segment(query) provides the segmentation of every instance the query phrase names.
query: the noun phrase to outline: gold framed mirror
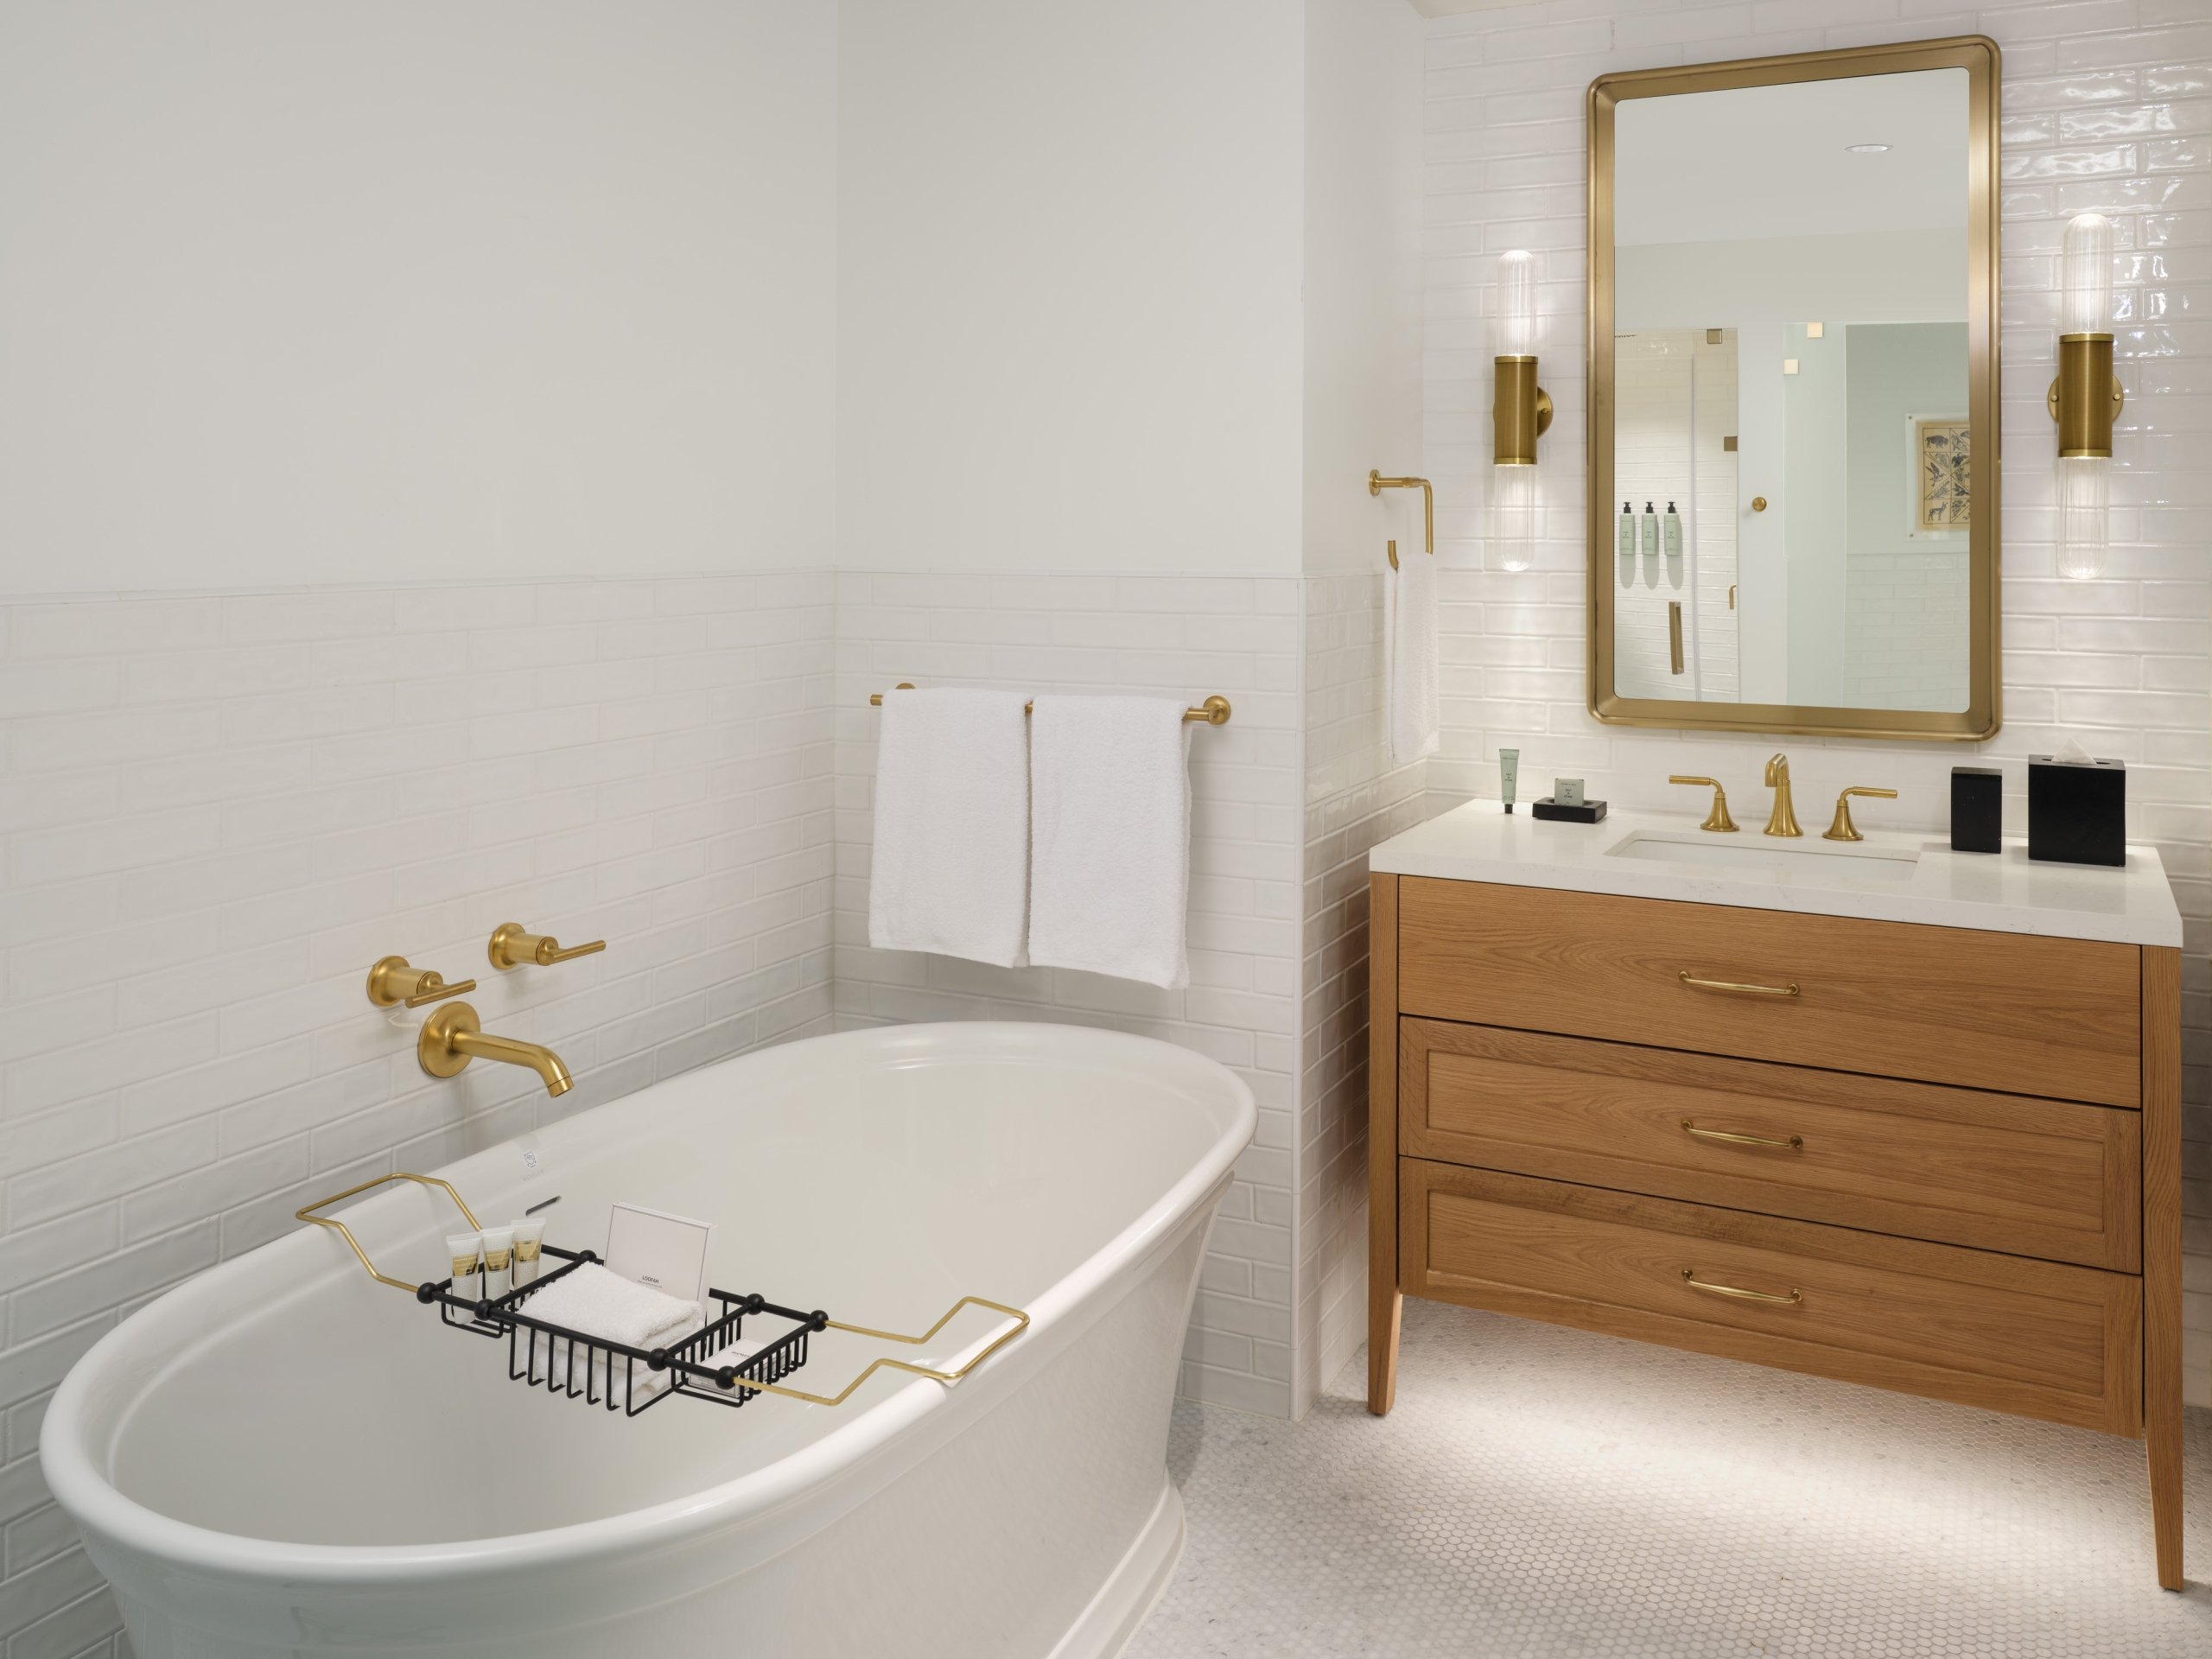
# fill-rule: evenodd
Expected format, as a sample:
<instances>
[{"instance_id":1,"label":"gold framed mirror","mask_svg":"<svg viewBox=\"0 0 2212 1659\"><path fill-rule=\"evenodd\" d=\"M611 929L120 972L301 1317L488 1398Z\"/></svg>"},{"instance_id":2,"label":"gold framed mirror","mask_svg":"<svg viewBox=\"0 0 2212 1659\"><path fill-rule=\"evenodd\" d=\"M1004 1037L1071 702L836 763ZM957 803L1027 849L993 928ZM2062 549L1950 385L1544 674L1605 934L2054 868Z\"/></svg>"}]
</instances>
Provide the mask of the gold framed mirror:
<instances>
[{"instance_id":1,"label":"gold framed mirror","mask_svg":"<svg viewBox=\"0 0 2212 1659\"><path fill-rule=\"evenodd\" d=\"M1589 88L1588 704L1599 721L1637 726L1956 741L1989 737L1999 723L1998 46L1984 37L1964 37L1604 75Z\"/></svg>"}]
</instances>

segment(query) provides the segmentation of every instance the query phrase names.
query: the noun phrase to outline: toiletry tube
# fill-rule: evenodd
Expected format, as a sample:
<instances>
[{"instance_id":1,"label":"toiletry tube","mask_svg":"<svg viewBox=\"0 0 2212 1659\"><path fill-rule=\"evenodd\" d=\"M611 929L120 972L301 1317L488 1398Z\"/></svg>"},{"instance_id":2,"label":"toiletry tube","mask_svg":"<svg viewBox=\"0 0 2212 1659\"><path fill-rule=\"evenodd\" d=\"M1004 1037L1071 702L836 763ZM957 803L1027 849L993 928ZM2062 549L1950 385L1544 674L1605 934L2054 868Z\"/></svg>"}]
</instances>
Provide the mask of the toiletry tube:
<instances>
[{"instance_id":1,"label":"toiletry tube","mask_svg":"<svg viewBox=\"0 0 2212 1659\"><path fill-rule=\"evenodd\" d=\"M484 1252L484 1281L483 1296L487 1300L495 1300L506 1294L510 1288L513 1238L512 1227L486 1228L482 1236Z\"/></svg>"},{"instance_id":2,"label":"toiletry tube","mask_svg":"<svg viewBox=\"0 0 2212 1659\"><path fill-rule=\"evenodd\" d=\"M1510 816L1513 811L1516 791L1518 749L1507 748L1499 750L1501 794L1505 813Z\"/></svg>"},{"instance_id":3,"label":"toiletry tube","mask_svg":"<svg viewBox=\"0 0 2212 1659\"><path fill-rule=\"evenodd\" d=\"M544 1223L541 1220L524 1218L516 1220L510 1225L513 1241L512 1281L516 1287L533 1282L539 1273Z\"/></svg>"},{"instance_id":4,"label":"toiletry tube","mask_svg":"<svg viewBox=\"0 0 2212 1659\"><path fill-rule=\"evenodd\" d=\"M467 1232L448 1236L447 1240L451 1261L452 1276L451 1292L456 1296L474 1300L481 1292L472 1281L476 1278L481 1263L483 1239L480 1233Z\"/></svg>"}]
</instances>

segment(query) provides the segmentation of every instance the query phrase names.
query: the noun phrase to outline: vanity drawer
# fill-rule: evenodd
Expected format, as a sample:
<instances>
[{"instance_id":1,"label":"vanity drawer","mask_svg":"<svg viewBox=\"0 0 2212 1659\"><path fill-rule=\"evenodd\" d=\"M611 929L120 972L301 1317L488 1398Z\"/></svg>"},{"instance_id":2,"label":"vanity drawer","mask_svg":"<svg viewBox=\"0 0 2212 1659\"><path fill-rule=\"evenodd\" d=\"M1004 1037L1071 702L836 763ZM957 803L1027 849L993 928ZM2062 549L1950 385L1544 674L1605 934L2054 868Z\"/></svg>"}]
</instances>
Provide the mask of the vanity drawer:
<instances>
[{"instance_id":1,"label":"vanity drawer","mask_svg":"<svg viewBox=\"0 0 2212 1659\"><path fill-rule=\"evenodd\" d=\"M2139 1433L2141 1281L2128 1275L1408 1159L1401 1160L1401 1286L1408 1294L2119 1433Z\"/></svg>"},{"instance_id":2,"label":"vanity drawer","mask_svg":"<svg viewBox=\"0 0 2212 1659\"><path fill-rule=\"evenodd\" d=\"M1400 1022L1401 1146L1408 1155L2021 1255L2132 1271L2140 1264L2139 1112L1495 1028L1408 1019Z\"/></svg>"},{"instance_id":3,"label":"vanity drawer","mask_svg":"<svg viewBox=\"0 0 2212 1659\"><path fill-rule=\"evenodd\" d=\"M1406 876L1402 878L1398 1008L1406 1014L2130 1107L2139 1105L2140 954L2135 946Z\"/></svg>"}]
</instances>

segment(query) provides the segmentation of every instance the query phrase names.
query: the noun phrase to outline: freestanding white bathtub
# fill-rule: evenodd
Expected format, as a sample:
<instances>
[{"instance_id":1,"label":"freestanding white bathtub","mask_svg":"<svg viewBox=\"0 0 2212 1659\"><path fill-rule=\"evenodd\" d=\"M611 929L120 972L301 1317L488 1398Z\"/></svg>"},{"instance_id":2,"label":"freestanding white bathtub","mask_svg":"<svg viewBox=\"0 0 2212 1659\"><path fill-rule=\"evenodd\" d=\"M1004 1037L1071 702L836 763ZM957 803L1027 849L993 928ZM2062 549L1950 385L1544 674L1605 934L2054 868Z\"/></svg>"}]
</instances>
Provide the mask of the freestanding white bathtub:
<instances>
[{"instance_id":1,"label":"freestanding white bathtub","mask_svg":"<svg viewBox=\"0 0 2212 1659\"><path fill-rule=\"evenodd\" d=\"M1181 1510L1163 1466L1167 1414L1209 1221L1256 1120L1249 1090L1212 1060L1147 1039L1065 1027L974 1024L888 1028L802 1041L692 1073L567 1121L527 1143L505 1143L442 1170L489 1225L546 1200L549 1243L603 1249L609 1203L623 1199L716 1222L710 1282L880 1329L921 1331L966 1293L1027 1308L1030 1329L955 1386L883 1371L838 1408L763 1395L740 1410L671 1397L632 1419L507 1381L505 1346L442 1328L435 1310L368 1278L334 1232L308 1227L194 1279L124 1322L82 1359L54 1398L41 1441L46 1477L118 1595L139 1659L452 1654L489 1659L629 1655L1081 1656L1115 1652L1150 1604L1180 1548ZM382 1269L406 1280L444 1277L443 1235L457 1224L444 1194L407 1185L340 1211ZM791 1382L832 1394L883 1345L830 1331ZM970 1309L930 1349L893 1351L947 1369L982 1349L1005 1322Z\"/></svg>"}]
</instances>

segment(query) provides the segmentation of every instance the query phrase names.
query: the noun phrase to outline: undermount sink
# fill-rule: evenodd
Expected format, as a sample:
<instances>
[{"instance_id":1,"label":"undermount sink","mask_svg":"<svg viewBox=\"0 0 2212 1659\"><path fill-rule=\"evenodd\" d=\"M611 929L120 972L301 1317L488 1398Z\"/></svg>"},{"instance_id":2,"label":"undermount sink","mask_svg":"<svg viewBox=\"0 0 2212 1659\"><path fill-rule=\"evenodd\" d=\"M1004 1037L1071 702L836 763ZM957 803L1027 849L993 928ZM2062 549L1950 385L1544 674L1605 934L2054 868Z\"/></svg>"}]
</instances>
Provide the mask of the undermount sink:
<instances>
[{"instance_id":1,"label":"undermount sink","mask_svg":"<svg viewBox=\"0 0 2212 1659\"><path fill-rule=\"evenodd\" d=\"M1680 837L1638 832L1608 849L1608 856L1725 870L1773 872L1824 881L1891 883L1910 881L1916 872L1918 849L1823 842L1790 842L1750 834L1740 839L1706 834Z\"/></svg>"}]
</instances>

